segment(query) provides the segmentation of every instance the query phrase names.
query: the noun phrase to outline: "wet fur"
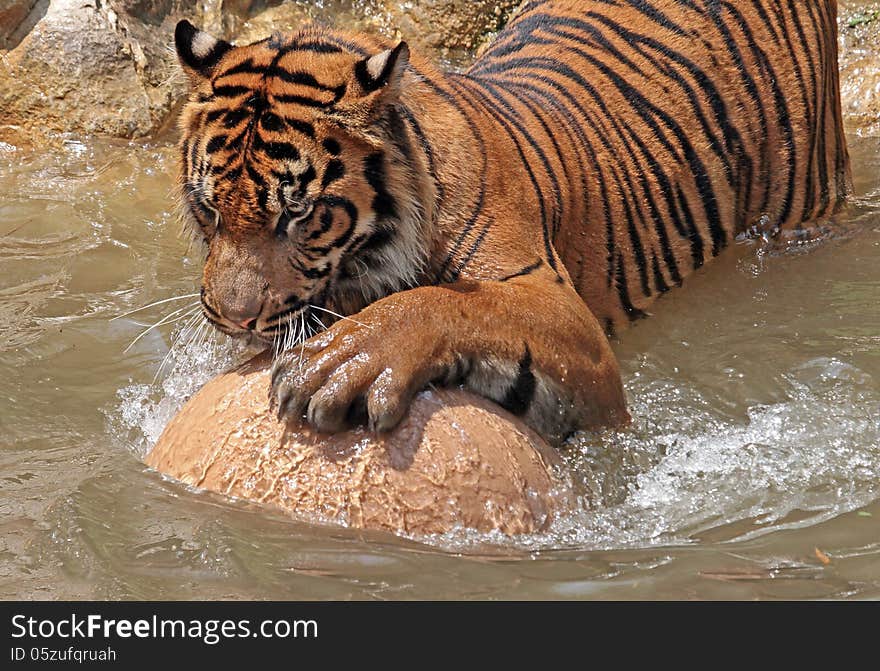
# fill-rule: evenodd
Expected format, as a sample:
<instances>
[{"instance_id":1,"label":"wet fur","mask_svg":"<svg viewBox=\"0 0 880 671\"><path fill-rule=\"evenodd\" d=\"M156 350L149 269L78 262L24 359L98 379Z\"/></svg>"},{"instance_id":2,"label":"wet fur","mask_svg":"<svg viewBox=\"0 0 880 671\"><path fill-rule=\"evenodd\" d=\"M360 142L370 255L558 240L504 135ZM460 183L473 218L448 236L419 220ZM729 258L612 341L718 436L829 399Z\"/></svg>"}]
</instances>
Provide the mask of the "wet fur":
<instances>
[{"instance_id":1,"label":"wet fur","mask_svg":"<svg viewBox=\"0 0 880 671\"><path fill-rule=\"evenodd\" d=\"M466 74L441 73L406 47L315 26L240 48L204 37L187 23L178 28L177 48L194 88L180 120L183 195L209 249L203 279L205 312L230 334L249 330L270 341L291 314L302 315L313 304L352 316L277 360L271 395L283 415L306 418L323 430L340 428L362 409L375 429L390 429L402 416L413 393L428 383L462 384L516 411L546 436L557 439L576 429L628 420L618 369L605 335L647 314L648 306L729 246L737 234L758 229L764 236L802 228L835 213L850 190L848 153L842 130L836 60L836 2L622 0L615 2L553 0L527 3ZM279 233L279 219L307 202L314 208L310 216Z\"/></svg>"}]
</instances>

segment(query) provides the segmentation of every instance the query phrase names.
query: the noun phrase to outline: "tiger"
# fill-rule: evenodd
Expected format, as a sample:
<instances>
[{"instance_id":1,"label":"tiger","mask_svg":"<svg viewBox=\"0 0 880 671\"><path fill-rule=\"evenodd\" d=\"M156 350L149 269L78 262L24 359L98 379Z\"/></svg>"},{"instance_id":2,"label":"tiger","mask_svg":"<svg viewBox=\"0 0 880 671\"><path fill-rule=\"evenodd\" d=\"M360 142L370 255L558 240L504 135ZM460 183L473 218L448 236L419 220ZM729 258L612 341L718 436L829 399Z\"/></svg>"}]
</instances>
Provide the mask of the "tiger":
<instances>
[{"instance_id":1,"label":"tiger","mask_svg":"<svg viewBox=\"0 0 880 671\"><path fill-rule=\"evenodd\" d=\"M458 385L495 401L552 442L564 441L573 431L625 425L630 420L619 366L610 342L621 329L648 314L649 306L749 232L772 236L827 220L846 204L851 178L839 96L835 0L551 0L525 3L467 70L443 71L403 42L312 24L239 47L182 21L175 27L175 48L192 89L180 115L180 183L183 203L207 249L200 288L203 314L221 332L278 346L268 398L280 420L303 422L324 433L359 424L379 433L398 425L415 394L431 385Z\"/></svg>"}]
</instances>

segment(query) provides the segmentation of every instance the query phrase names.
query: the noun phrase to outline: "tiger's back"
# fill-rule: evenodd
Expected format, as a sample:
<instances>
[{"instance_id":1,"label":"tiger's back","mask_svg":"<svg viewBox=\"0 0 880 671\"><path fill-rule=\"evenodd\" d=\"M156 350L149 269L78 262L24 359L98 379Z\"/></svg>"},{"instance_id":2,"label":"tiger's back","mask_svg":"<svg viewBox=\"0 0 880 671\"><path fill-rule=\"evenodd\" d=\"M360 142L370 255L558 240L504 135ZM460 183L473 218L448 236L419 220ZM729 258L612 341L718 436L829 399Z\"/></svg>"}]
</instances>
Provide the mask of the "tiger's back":
<instances>
[{"instance_id":1,"label":"tiger's back","mask_svg":"<svg viewBox=\"0 0 880 671\"><path fill-rule=\"evenodd\" d=\"M609 326L638 318L653 301L727 247L738 233L748 229L768 234L822 220L840 207L849 191L849 165L839 102L835 0L785 3L774 0L677 2L633 0L617 3L557 0L528 3L459 83L463 93L485 108L522 153L536 196L546 204L541 225L590 310Z\"/></svg>"},{"instance_id":2,"label":"tiger's back","mask_svg":"<svg viewBox=\"0 0 880 671\"><path fill-rule=\"evenodd\" d=\"M271 394L282 416L306 419L321 430L336 430L360 415L377 429L391 428L404 416L412 395L429 383L461 384L505 406L547 437L558 438L577 428L624 423L628 417L618 365L605 334L643 315L650 304L726 248L739 232L752 228L769 235L830 216L849 191L849 167L839 101L836 54L836 3L832 0L797 3L775 0L552 0L527 3L467 73L443 73L406 47L316 26L237 48L181 23L176 32L177 52L194 85L180 120L183 197L208 246L202 289L203 313L223 331L295 348L276 358ZM355 315L327 327L321 318Z\"/></svg>"}]
</instances>

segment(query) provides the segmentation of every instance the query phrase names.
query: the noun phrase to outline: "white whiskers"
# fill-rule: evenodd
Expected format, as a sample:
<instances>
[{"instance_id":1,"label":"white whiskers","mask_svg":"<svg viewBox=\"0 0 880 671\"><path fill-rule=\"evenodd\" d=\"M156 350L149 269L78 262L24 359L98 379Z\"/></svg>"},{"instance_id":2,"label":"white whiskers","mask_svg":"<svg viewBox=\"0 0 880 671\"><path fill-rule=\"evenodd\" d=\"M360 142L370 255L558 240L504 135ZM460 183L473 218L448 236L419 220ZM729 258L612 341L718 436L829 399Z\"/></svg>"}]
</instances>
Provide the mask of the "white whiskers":
<instances>
[{"instance_id":1,"label":"white whiskers","mask_svg":"<svg viewBox=\"0 0 880 671\"><path fill-rule=\"evenodd\" d=\"M144 310L155 306L178 300L181 300L200 296L199 292L198 293L186 294L172 297L160 300L126 312L111 318L109 321L114 321Z\"/></svg>"},{"instance_id":2,"label":"white whiskers","mask_svg":"<svg viewBox=\"0 0 880 671\"><path fill-rule=\"evenodd\" d=\"M196 312L200 312L201 308L200 300L175 310L164 317L141 332L122 352L127 353L130 349L146 335L150 332L159 327L167 324L176 322L189 317Z\"/></svg>"},{"instance_id":3,"label":"white whiskers","mask_svg":"<svg viewBox=\"0 0 880 671\"><path fill-rule=\"evenodd\" d=\"M186 349L192 341L198 331L208 323L201 310L190 315L188 319L178 333L176 333L172 342L161 362L153 378L154 385L162 375L170 361L173 359L173 354L177 349L177 345L182 339L186 339L182 349Z\"/></svg>"},{"instance_id":4,"label":"white whiskers","mask_svg":"<svg viewBox=\"0 0 880 671\"><path fill-rule=\"evenodd\" d=\"M356 320L352 318L338 313L323 307L318 306L311 304L307 304L310 308L322 311L327 313L340 319L350 321L362 327L367 328L373 328Z\"/></svg>"}]
</instances>

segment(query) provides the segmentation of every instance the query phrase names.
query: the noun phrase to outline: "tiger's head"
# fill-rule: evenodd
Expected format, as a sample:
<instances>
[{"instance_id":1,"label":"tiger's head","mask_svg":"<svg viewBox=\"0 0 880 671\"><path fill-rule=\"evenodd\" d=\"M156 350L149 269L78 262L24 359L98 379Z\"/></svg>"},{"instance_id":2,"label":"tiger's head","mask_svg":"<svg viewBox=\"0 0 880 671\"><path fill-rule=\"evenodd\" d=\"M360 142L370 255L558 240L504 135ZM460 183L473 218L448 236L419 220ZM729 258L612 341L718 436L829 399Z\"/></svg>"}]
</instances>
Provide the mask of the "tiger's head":
<instances>
[{"instance_id":1,"label":"tiger's head","mask_svg":"<svg viewBox=\"0 0 880 671\"><path fill-rule=\"evenodd\" d=\"M391 48L361 36L351 36L319 27L308 27L290 36L275 36L247 46L236 46L213 37L182 20L175 30L177 55L191 82L191 92L180 118L181 183L184 208L208 247L201 289L203 312L216 327L231 335L249 335L270 343L302 327L313 308L351 313L382 296L415 283L426 256L423 230L430 192L414 161L400 104L402 89L417 76L408 70L409 50L404 41Z\"/></svg>"}]
</instances>

